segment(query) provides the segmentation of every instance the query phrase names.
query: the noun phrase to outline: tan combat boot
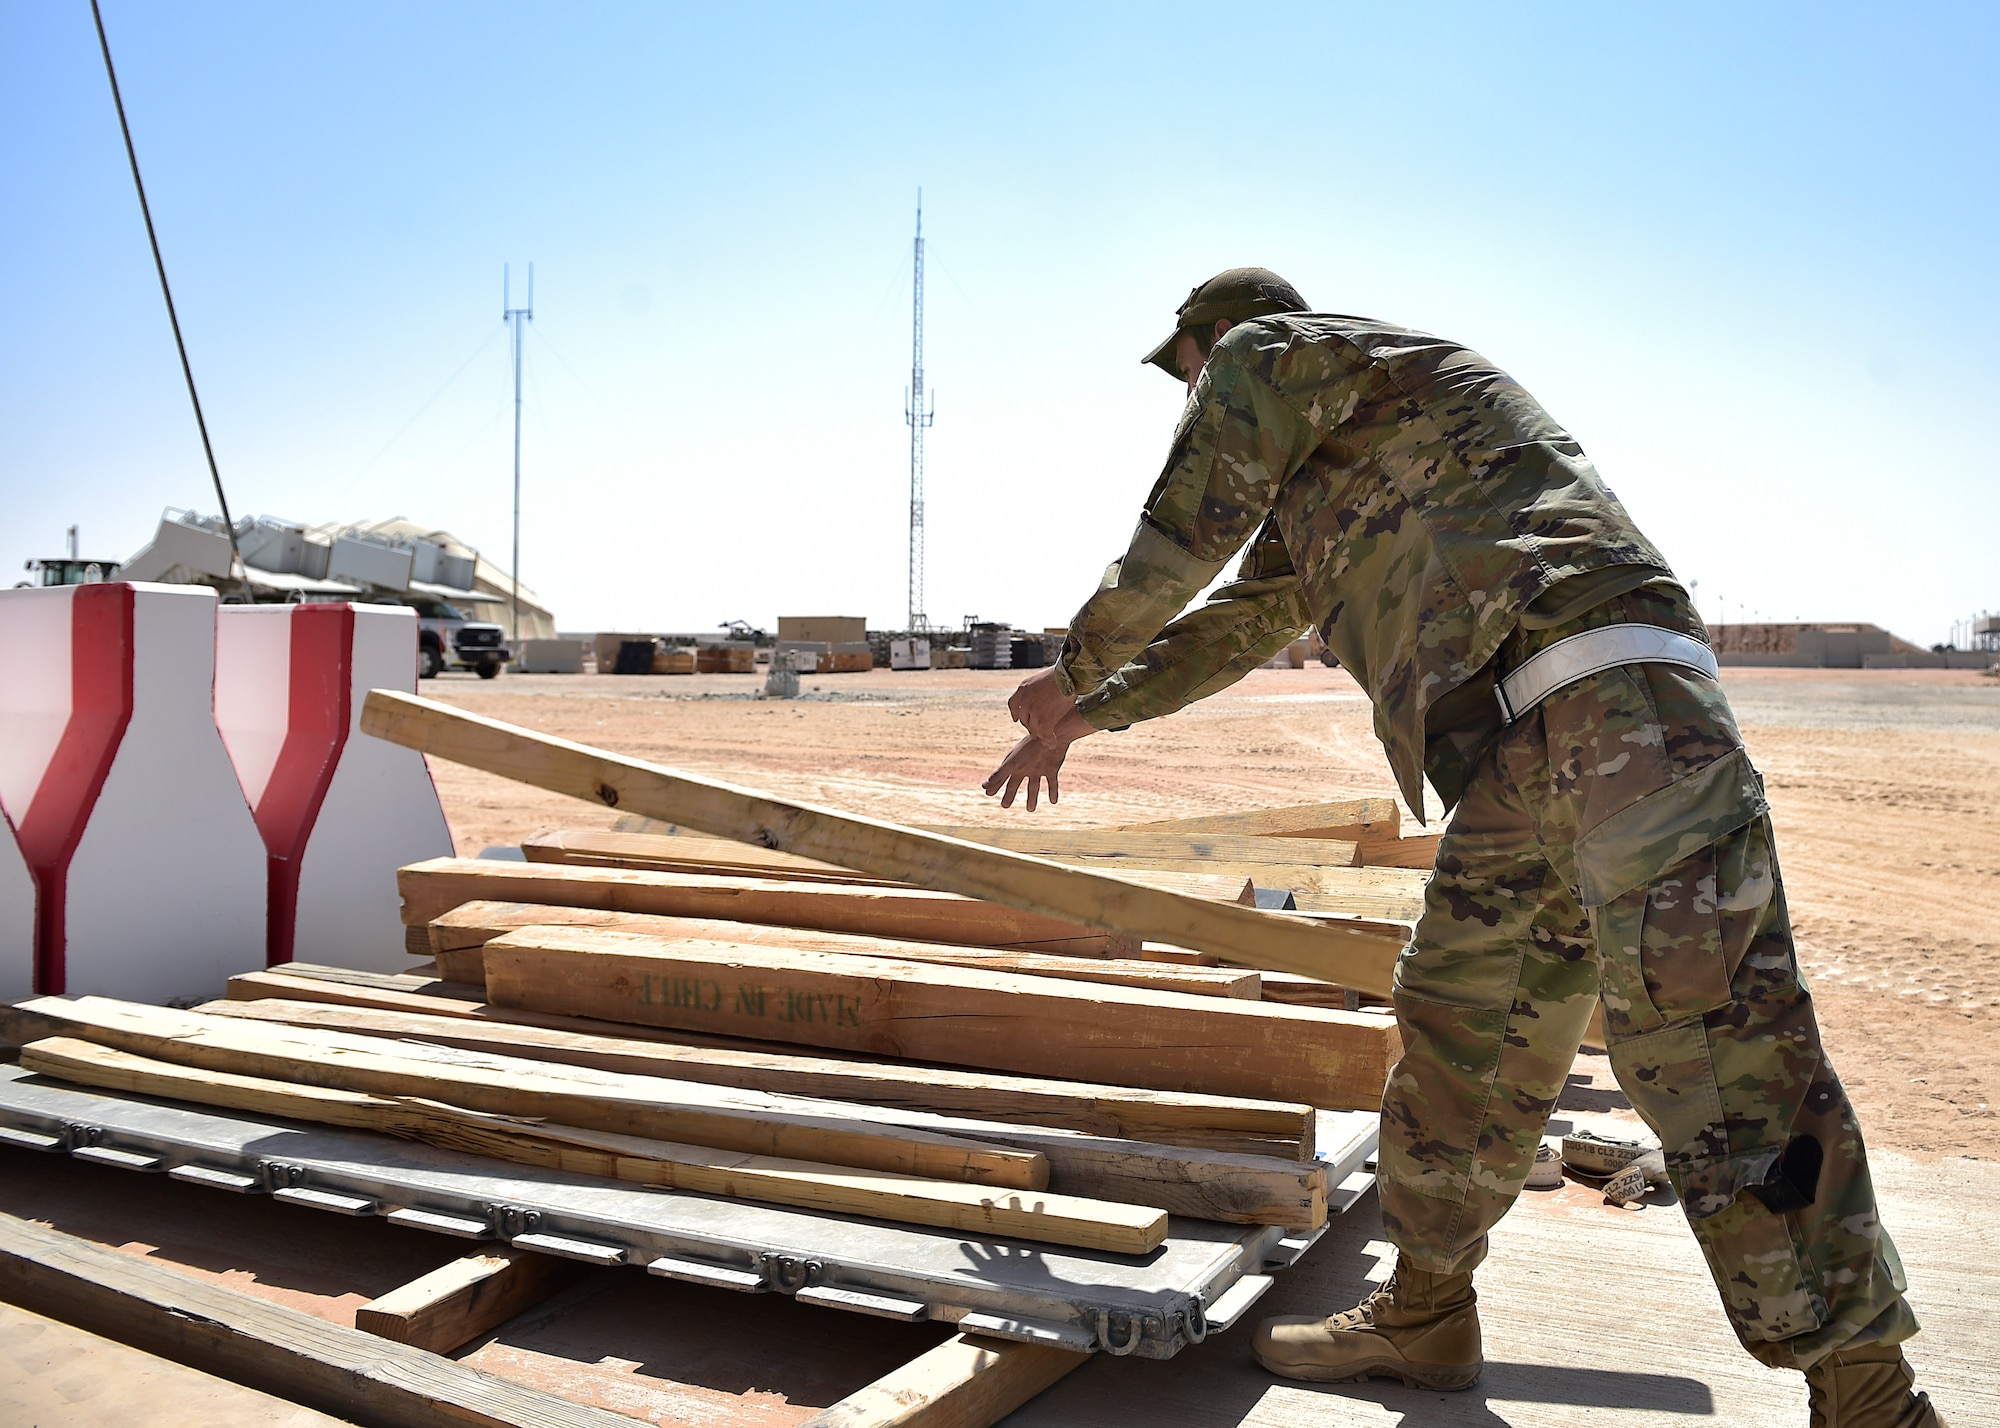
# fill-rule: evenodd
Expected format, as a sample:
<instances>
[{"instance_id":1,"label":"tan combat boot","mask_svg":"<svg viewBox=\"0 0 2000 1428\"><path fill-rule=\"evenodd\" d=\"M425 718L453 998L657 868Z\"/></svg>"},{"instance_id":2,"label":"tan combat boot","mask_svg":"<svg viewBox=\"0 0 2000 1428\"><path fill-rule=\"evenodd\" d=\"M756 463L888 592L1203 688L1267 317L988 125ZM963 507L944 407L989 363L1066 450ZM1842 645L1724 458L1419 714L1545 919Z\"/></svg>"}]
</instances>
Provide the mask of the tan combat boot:
<instances>
[{"instance_id":1,"label":"tan combat boot","mask_svg":"<svg viewBox=\"0 0 2000 1428\"><path fill-rule=\"evenodd\" d=\"M1899 1345L1870 1345L1834 1353L1805 1372L1809 1391L1811 1428L1948 1428L1925 1394L1913 1391L1914 1377Z\"/></svg>"},{"instance_id":2,"label":"tan combat boot","mask_svg":"<svg viewBox=\"0 0 2000 1428\"><path fill-rule=\"evenodd\" d=\"M1481 1337L1471 1271L1441 1275L1401 1262L1389 1283L1354 1309L1326 1319L1297 1316L1267 1319L1258 1326L1253 1341L1254 1356L1268 1370L1288 1378L1327 1382L1353 1381L1375 1376L1398 1379L1410 1387L1457 1391L1470 1387L1483 1369Z\"/></svg>"}]
</instances>

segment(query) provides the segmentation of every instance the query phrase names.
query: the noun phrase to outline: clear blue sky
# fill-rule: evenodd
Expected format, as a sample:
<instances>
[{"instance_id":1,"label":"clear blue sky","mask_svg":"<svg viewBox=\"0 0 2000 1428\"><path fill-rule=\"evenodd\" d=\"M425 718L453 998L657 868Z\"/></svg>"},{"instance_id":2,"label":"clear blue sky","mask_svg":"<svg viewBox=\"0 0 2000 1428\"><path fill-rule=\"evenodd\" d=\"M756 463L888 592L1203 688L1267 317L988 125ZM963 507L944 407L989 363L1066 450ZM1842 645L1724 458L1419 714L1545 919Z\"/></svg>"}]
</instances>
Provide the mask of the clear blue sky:
<instances>
[{"instance_id":1,"label":"clear blue sky","mask_svg":"<svg viewBox=\"0 0 2000 1428\"><path fill-rule=\"evenodd\" d=\"M846 612L893 624L903 611L910 218L921 183L931 244L929 613L1061 624L1124 541L1164 451L1181 392L1138 362L1191 284L1228 265L1274 266L1318 305L1447 333L1512 370L1579 437L1711 616L1873 620L1927 643L2000 597L2000 483L1995 480L1997 11L1979 4L832 6L105 3L106 20L223 473L235 510L315 521L402 516L447 527L506 562L510 456L500 266L537 264L536 316L528 352L523 573L568 628L705 627L727 617ZM162 506L213 508L84 0L0 0L0 281L0 567L55 553L73 521L89 553L121 558L147 538Z\"/></svg>"}]
</instances>

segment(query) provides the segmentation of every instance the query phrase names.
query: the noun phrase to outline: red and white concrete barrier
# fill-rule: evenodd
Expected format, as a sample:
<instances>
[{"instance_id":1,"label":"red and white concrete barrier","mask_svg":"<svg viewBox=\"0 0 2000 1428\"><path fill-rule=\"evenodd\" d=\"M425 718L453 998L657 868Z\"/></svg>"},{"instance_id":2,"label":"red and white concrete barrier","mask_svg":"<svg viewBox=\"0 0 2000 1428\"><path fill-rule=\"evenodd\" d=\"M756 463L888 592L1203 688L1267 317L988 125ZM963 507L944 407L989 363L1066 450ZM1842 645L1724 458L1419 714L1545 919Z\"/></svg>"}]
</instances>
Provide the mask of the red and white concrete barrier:
<instances>
[{"instance_id":1,"label":"red and white concrete barrier","mask_svg":"<svg viewBox=\"0 0 2000 1428\"><path fill-rule=\"evenodd\" d=\"M268 854L268 959L310 961L373 970L397 970L407 963L395 872L402 864L452 853L451 835L422 754L361 734L358 725L366 692L377 686L415 692L419 622L408 608L344 604L222 606L217 628L215 715Z\"/></svg>"},{"instance_id":2,"label":"red and white concrete barrier","mask_svg":"<svg viewBox=\"0 0 2000 1428\"><path fill-rule=\"evenodd\" d=\"M217 595L205 587L121 583L0 591L0 796L38 890L33 986L40 994L103 994L150 1001L218 997L228 976L264 961L264 856L260 838L214 721L213 694Z\"/></svg>"},{"instance_id":3,"label":"red and white concrete barrier","mask_svg":"<svg viewBox=\"0 0 2000 1428\"><path fill-rule=\"evenodd\" d=\"M11 822L0 809L0 1003L12 1002L33 994L36 895L33 877L21 853Z\"/></svg>"}]
</instances>

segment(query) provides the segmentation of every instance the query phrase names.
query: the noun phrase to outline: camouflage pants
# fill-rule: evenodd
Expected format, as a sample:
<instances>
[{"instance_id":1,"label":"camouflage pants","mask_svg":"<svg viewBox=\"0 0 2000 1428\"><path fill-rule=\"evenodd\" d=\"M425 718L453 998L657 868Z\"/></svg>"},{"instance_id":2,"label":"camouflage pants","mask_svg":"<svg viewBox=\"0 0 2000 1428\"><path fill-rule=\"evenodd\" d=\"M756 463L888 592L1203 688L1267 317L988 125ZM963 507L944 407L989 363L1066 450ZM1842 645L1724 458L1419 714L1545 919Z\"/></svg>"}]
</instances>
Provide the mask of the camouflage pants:
<instances>
[{"instance_id":1,"label":"camouflage pants","mask_svg":"<svg viewBox=\"0 0 2000 1428\"><path fill-rule=\"evenodd\" d=\"M1613 1070L1634 1107L1661 1140L1674 1184L1740 1341L1766 1365L1803 1368L1845 1344L1900 1341L1916 1331L1894 1245L1880 1225L1857 1118L1821 1046L1810 996L1798 968L1765 805L1724 696L1714 681L1671 665L1619 667L1563 689L1503 731L1485 755L1443 838L1417 934L1397 965L1395 1003L1406 1051L1390 1078L1383 1104L1380 1198L1389 1237L1410 1260L1440 1271L1471 1267L1484 1257L1487 1233L1518 1196L1594 1005L1602 1002ZM1686 601L1649 589L1614 599L1553 630L1517 632L1502 659L1511 665L1569 633L1631 619L1702 634Z\"/></svg>"}]
</instances>

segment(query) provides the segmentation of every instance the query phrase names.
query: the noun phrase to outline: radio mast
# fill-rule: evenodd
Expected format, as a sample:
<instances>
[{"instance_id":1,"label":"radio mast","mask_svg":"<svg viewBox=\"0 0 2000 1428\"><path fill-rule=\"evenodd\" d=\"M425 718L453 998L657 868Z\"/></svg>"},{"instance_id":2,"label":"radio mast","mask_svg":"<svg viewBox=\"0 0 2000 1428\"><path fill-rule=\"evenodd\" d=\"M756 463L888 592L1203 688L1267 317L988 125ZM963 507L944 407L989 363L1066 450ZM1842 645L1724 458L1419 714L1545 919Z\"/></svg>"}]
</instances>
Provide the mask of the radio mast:
<instances>
[{"instance_id":1,"label":"radio mast","mask_svg":"<svg viewBox=\"0 0 2000 1428\"><path fill-rule=\"evenodd\" d=\"M908 629L914 633L929 629L924 607L924 511L923 482L924 432L934 422L934 392L926 399L923 351L924 327L924 243L921 224L921 188L918 192L913 257L913 307L911 380L905 396L905 416L910 429L910 506L908 572Z\"/></svg>"},{"instance_id":2,"label":"radio mast","mask_svg":"<svg viewBox=\"0 0 2000 1428\"><path fill-rule=\"evenodd\" d=\"M520 550L521 431L522 394L522 352L525 334L523 322L533 320L533 262L528 265L527 299L525 308L514 308L511 304L511 274L509 265L503 265L503 319L511 328L514 396L512 563L510 577L512 589L510 642L516 646L515 655L519 658Z\"/></svg>"}]
</instances>

